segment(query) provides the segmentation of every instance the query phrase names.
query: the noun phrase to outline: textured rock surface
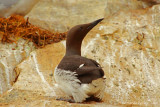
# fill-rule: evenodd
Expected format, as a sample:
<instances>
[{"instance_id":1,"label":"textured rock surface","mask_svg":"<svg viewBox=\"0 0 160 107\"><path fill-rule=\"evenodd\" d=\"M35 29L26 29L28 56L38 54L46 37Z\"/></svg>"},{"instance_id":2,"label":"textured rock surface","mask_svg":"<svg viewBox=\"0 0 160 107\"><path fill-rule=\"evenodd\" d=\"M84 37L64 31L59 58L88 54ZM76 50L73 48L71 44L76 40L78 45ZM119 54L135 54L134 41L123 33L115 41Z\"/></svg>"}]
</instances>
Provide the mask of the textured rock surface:
<instances>
[{"instance_id":1,"label":"textured rock surface","mask_svg":"<svg viewBox=\"0 0 160 107\"><path fill-rule=\"evenodd\" d=\"M13 14L16 14L25 15L30 12L30 11L33 7L39 0L1 0L0 3L0 17L7 17Z\"/></svg>"},{"instance_id":2,"label":"textured rock surface","mask_svg":"<svg viewBox=\"0 0 160 107\"><path fill-rule=\"evenodd\" d=\"M17 81L14 85L14 89L16 89L32 91L45 93L47 96L47 94L51 96L53 92L53 95L55 95L54 91L52 85L53 87L53 82L51 77L53 76L52 71L60 60L64 54L64 50L65 50L64 46L61 41L60 43L54 43L56 44L46 46L44 49L40 49L36 51L34 51L30 54L29 58L28 58L16 67L16 72L20 72L20 74Z\"/></svg>"},{"instance_id":3,"label":"textured rock surface","mask_svg":"<svg viewBox=\"0 0 160 107\"><path fill-rule=\"evenodd\" d=\"M160 71L159 73L160 65L160 47L159 49L160 41L160 22L159 24L160 16L160 5L156 5L149 9L132 11L128 12L122 12L107 19L103 23L99 28L100 31L96 32L98 33L92 37L86 36L89 38L83 46L83 55L91 58L95 59L101 63L104 68L106 72L107 82L107 87L106 92L110 94L118 103L125 104L137 104L160 105L160 98L159 100L160 93L159 88L160 90Z\"/></svg>"},{"instance_id":4,"label":"textured rock surface","mask_svg":"<svg viewBox=\"0 0 160 107\"><path fill-rule=\"evenodd\" d=\"M32 43L26 44L26 41L22 40L19 40L17 44L13 43L14 44L6 44L8 43L4 44L0 43L0 95L9 89L10 89L13 83L17 77L18 75L19 74L15 73L14 69L16 66L18 64L24 59L29 56L29 53L34 50L34 47Z\"/></svg>"},{"instance_id":5,"label":"textured rock surface","mask_svg":"<svg viewBox=\"0 0 160 107\"><path fill-rule=\"evenodd\" d=\"M73 26L78 24L90 22L96 19L104 17L108 17L115 13L124 10L122 11L127 11L133 9L139 9L149 7L153 5L153 4L149 2L145 2L137 0L120 0L122 1L116 0L71 0L60 0L62 1L56 0L41 0L41 1L36 4L36 5L32 10L26 17L30 17L30 21L34 24L40 26L44 28L52 31L53 30L63 32L67 31L69 28ZM104 11L105 9L105 13Z\"/></svg>"},{"instance_id":6,"label":"textured rock surface","mask_svg":"<svg viewBox=\"0 0 160 107\"><path fill-rule=\"evenodd\" d=\"M143 0L141 1L152 3L153 4L160 3L160 0Z\"/></svg>"},{"instance_id":7,"label":"textured rock surface","mask_svg":"<svg viewBox=\"0 0 160 107\"><path fill-rule=\"evenodd\" d=\"M66 31L71 27L77 24L86 23L94 20L100 18L104 17L104 10L106 5L106 0L67 0L60 0L62 1L56 0L41 0L32 10L26 17L30 17L30 22L32 22L34 24L42 27L52 31L53 30L62 32Z\"/></svg>"},{"instance_id":8,"label":"textured rock surface","mask_svg":"<svg viewBox=\"0 0 160 107\"><path fill-rule=\"evenodd\" d=\"M139 9L148 7L152 5L151 3L150 5L150 3L137 0L106 0L105 16L106 17L108 17L113 16L111 15L118 13L116 12L125 11L136 9Z\"/></svg>"},{"instance_id":9,"label":"textured rock surface","mask_svg":"<svg viewBox=\"0 0 160 107\"><path fill-rule=\"evenodd\" d=\"M74 106L72 107L82 106L91 107L96 105L98 106L102 106L109 105L108 100L109 96L105 93L105 102L103 103L89 102L87 102L83 104L72 104L67 102L61 101L57 101L54 99L61 97L66 97L64 93L61 91L59 89L55 83L53 76L53 72L55 67L59 62L63 56L65 52L65 47L64 45L65 41L63 42L57 43L50 45L46 46L45 48L41 49L31 52L30 56L20 64L16 67L16 72L20 73L20 74L16 82L13 86L11 90L10 90L0 98L0 106L36 106L40 107L49 106L47 107L56 106ZM109 101L113 101L112 99Z\"/></svg>"},{"instance_id":10,"label":"textured rock surface","mask_svg":"<svg viewBox=\"0 0 160 107\"><path fill-rule=\"evenodd\" d=\"M107 79L106 86L106 90L104 102L98 103L93 101L91 102L86 102L86 104L72 104L67 102L59 101L54 100L57 97L62 97L65 95L57 88L53 78L53 73L55 67L63 56L65 49L64 42L59 43L46 46L44 49L37 50L31 53L29 57L16 67L16 73L20 74L18 78L16 83L13 85L12 90L9 91L0 98L0 106L36 106L40 107L49 106L71 106L75 107L80 106L145 106L160 106L160 71L159 73L160 65L160 20L160 5L154 5L149 8L144 8L151 5L146 3L141 3L135 0L128 2L123 0L122 5L117 5L119 9L115 8L115 4L121 3L116 0L112 2L108 0L107 2L110 3L111 7L106 7L105 11L106 19L93 29L84 40L82 48L82 55L96 60L101 64L105 72ZM41 1L37 5L28 15L32 21L37 20L42 26L50 29L57 25L51 26L52 20L50 23L51 18L58 17L51 14L53 9L49 8L53 8L49 2ZM73 23L69 21L66 23L59 23L62 24L58 29L66 30L68 28L65 26L71 26L75 24L92 21L98 18L100 15L96 17L92 16L88 18L89 19L85 19L84 15L81 22L81 16L77 17L77 22L71 18ZM61 10L57 10L57 11L68 14L64 8L70 8L63 5L72 5L76 7L84 5L76 4L79 0L75 2L71 0L72 1L65 1L62 6L62 3L56 4ZM59 19L62 21L66 19L69 19L60 14L57 16L65 19ZM40 12L38 13L44 12L41 16L37 16L34 11ZM40 9L39 5L44 6L43 10L38 10ZM75 16L83 13L75 12ZM126 3L131 3L125 8ZM111 14L108 18L107 14ZM45 10L50 10L49 12ZM53 2L57 2L53 0ZM49 6L51 7L44 7Z\"/></svg>"}]
</instances>

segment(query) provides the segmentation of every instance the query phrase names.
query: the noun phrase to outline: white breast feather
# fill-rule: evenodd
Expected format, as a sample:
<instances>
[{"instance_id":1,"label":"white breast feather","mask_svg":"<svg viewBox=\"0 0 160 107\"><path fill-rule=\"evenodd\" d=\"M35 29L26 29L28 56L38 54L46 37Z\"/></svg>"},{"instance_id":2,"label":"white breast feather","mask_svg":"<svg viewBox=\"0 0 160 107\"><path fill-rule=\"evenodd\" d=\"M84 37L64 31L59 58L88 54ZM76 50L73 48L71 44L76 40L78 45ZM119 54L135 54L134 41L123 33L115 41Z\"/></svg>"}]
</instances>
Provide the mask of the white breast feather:
<instances>
[{"instance_id":1,"label":"white breast feather","mask_svg":"<svg viewBox=\"0 0 160 107\"><path fill-rule=\"evenodd\" d=\"M95 95L95 97L97 97L101 99L102 99L104 94L105 88L105 80L104 78L100 78L96 80L92 81L92 83L88 84L79 84L81 83L79 79L75 76L77 76L76 72L69 71L56 68L55 67L54 76L55 80L57 84L58 84L62 91L64 91L67 95L72 96L76 103L77 102L82 102L91 95ZM80 67L81 67L85 64L81 64Z\"/></svg>"}]
</instances>

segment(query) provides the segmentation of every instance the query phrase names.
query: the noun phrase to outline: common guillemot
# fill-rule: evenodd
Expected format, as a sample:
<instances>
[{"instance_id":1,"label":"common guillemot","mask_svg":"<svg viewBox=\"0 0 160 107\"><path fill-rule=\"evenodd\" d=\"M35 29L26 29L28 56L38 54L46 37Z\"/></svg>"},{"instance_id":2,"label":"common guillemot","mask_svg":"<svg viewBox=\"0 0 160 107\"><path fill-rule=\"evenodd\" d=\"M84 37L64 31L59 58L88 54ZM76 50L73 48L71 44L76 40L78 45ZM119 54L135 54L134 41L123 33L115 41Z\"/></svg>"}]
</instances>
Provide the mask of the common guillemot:
<instances>
[{"instance_id":1,"label":"common guillemot","mask_svg":"<svg viewBox=\"0 0 160 107\"><path fill-rule=\"evenodd\" d=\"M104 94L105 88L105 81L104 72L101 67L99 63L98 63L94 60L86 58L81 56L81 45L82 41L88 32L95 26L104 19L102 18L103 19L99 19L91 23L78 25L70 29L67 34L66 47L66 51L65 55L59 64L55 69L54 73L54 77L56 82L61 89L63 91L69 96L73 97L73 100L69 100L72 102L82 102L86 100L88 98L92 96L99 99L100 100L102 100ZM68 100L66 99L66 101L70 101Z\"/></svg>"}]
</instances>

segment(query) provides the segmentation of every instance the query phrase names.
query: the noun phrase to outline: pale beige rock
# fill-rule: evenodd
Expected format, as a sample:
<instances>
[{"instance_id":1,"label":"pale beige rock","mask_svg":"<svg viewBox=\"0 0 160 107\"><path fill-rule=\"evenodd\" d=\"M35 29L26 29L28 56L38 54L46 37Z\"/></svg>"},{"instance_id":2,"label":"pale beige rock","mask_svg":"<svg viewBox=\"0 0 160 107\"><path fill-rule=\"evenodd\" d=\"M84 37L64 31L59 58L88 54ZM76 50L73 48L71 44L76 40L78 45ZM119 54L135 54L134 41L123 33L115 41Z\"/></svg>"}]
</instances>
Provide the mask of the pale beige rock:
<instances>
[{"instance_id":1,"label":"pale beige rock","mask_svg":"<svg viewBox=\"0 0 160 107\"><path fill-rule=\"evenodd\" d=\"M24 59L28 56L31 51L34 50L34 47L32 43L26 44L26 41L24 40L19 40L16 45L15 43L11 44L6 43L4 44L0 43L0 95L4 93L5 92L10 89L13 83L17 77L18 76L14 70L14 69L16 66L18 64Z\"/></svg>"},{"instance_id":2,"label":"pale beige rock","mask_svg":"<svg viewBox=\"0 0 160 107\"><path fill-rule=\"evenodd\" d=\"M19 90L25 90L37 92L44 93L44 95L49 96L47 95L54 96L56 95L54 91L54 80L52 80L53 73L52 72L59 62L63 56L64 54L65 48L63 44L63 42L59 42L61 43L56 43L52 45L49 45L42 49L41 49L31 52L30 56L24 61L16 67L16 72L19 72L20 75L19 76L16 83L14 84L13 88Z\"/></svg>"},{"instance_id":3,"label":"pale beige rock","mask_svg":"<svg viewBox=\"0 0 160 107\"><path fill-rule=\"evenodd\" d=\"M32 10L26 17L29 17L32 24L37 25L43 28L47 29L51 31L55 31L64 32L66 31L73 26L79 24L90 22L96 19L104 17L109 17L118 12L122 11L126 11L136 9L140 9L149 7L153 5L147 2L145 2L138 0L60 0L62 1L56 0L41 0ZM105 9L105 13L104 11Z\"/></svg>"},{"instance_id":4,"label":"pale beige rock","mask_svg":"<svg viewBox=\"0 0 160 107\"><path fill-rule=\"evenodd\" d=\"M140 1L148 2L154 4L160 3L160 0L142 0Z\"/></svg>"},{"instance_id":5,"label":"pale beige rock","mask_svg":"<svg viewBox=\"0 0 160 107\"><path fill-rule=\"evenodd\" d=\"M71 103L62 101L58 101L54 99L56 98L49 96L43 96L43 94L40 94L36 92L20 90L12 90L11 92L7 93L8 94L3 97L0 97L0 107L58 107L56 106L63 107L107 107L105 106L110 107L126 107L124 106L119 106L121 105L117 106L108 104L100 102L95 102L91 101L93 102L77 103Z\"/></svg>"},{"instance_id":6,"label":"pale beige rock","mask_svg":"<svg viewBox=\"0 0 160 107\"><path fill-rule=\"evenodd\" d=\"M102 103L90 102L82 104L77 104L61 101L54 100L58 97L65 97L65 94L61 91L60 90L55 83L52 72L54 72L54 69L60 61L64 55L65 51L65 44L64 46L65 41L49 45L42 49L34 50L36 51L31 52L30 56L20 64L16 67L16 72L19 72L19 76L16 82L13 86L12 90L9 91L1 97L0 98L0 106L18 106L22 107L27 106L36 106L41 107L48 106L46 107L57 106L77 107L81 107L81 106L85 107L102 106L106 106L106 105L110 106L107 101L109 101L107 99ZM111 97L105 94L106 99Z\"/></svg>"},{"instance_id":7,"label":"pale beige rock","mask_svg":"<svg viewBox=\"0 0 160 107\"><path fill-rule=\"evenodd\" d=\"M85 23L90 22L96 19L104 17L104 11L106 4L106 0L67 0L43 0L38 3L26 17L29 17L31 23L42 27L51 31L57 31L64 32L68 30L71 27L75 25Z\"/></svg>"},{"instance_id":8,"label":"pale beige rock","mask_svg":"<svg viewBox=\"0 0 160 107\"><path fill-rule=\"evenodd\" d=\"M108 17L98 25L88 34L83 43L82 50L82 55L86 57L94 59L99 62L102 66L105 72L107 79L106 86L106 90L104 102L98 103L94 101L82 104L72 104L67 102L59 101L54 100L57 96L62 97L65 95L57 88L52 75L50 75L54 70L55 66L56 66L63 56L65 51L64 42L54 44L47 46L43 49L37 50L31 53L31 55L19 65L17 67L16 71L19 76L17 81L14 85L12 90L7 93L2 97L0 97L0 105L5 106L61 106L71 106L75 107L80 106L128 106L160 106L160 98L159 100L160 92L160 75L159 71L160 67L160 31L160 9L160 5L155 5L149 8L140 7L135 3L130 2L134 8L128 9L128 7L119 11L115 7L116 14L114 14L114 7L113 10L113 14L109 17ZM39 4L43 7L48 6L50 2L47 3L44 1ZM51 23L50 21L48 22L43 21L43 15L41 15L42 21L38 23ZM66 12L62 10L67 7L64 7L60 10L65 13ZM68 1L71 4L76 2L72 1ZM48 12L46 8L43 12ZM48 15L44 15L45 18ZM119 1L115 1L116 3ZM58 5L62 5L61 3ZM39 7L37 6L35 9Z\"/></svg>"},{"instance_id":9,"label":"pale beige rock","mask_svg":"<svg viewBox=\"0 0 160 107\"><path fill-rule=\"evenodd\" d=\"M23 16L29 13L33 7L39 0L1 0L0 3L0 17L7 17L13 14L16 14L23 15Z\"/></svg>"},{"instance_id":10,"label":"pale beige rock","mask_svg":"<svg viewBox=\"0 0 160 107\"><path fill-rule=\"evenodd\" d=\"M97 32L89 33L84 42L82 50L84 56L97 60L103 67L106 74L107 80L106 93L110 94L111 99L115 99L118 103L125 104L129 104L142 105L140 104L149 105L156 105L156 106L160 105L160 98L159 100L160 93L159 88L160 90L160 71L159 73L160 65L160 47L159 49L160 41L160 32L159 34L160 28L160 24L158 20L160 20L160 5L156 5L151 8L143 10L137 10L126 12L122 12L107 19L103 21L101 25L97 26L94 30Z\"/></svg>"},{"instance_id":11,"label":"pale beige rock","mask_svg":"<svg viewBox=\"0 0 160 107\"><path fill-rule=\"evenodd\" d=\"M132 10L145 8L151 6L151 4L141 1L137 0L105 0L107 1L106 4L105 13L105 17L109 17L113 15L114 14L118 13L122 11L125 11Z\"/></svg>"}]
</instances>

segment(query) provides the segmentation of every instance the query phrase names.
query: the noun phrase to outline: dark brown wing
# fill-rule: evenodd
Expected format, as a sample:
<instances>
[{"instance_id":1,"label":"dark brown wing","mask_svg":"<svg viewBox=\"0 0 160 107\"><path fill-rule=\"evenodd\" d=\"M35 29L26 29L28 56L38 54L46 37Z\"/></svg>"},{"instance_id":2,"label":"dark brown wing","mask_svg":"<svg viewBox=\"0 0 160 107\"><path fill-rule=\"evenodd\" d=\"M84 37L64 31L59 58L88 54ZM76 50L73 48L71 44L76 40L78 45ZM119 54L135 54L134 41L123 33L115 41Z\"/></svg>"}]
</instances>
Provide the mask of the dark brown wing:
<instances>
[{"instance_id":1,"label":"dark brown wing","mask_svg":"<svg viewBox=\"0 0 160 107\"><path fill-rule=\"evenodd\" d=\"M97 67L101 67L101 69L99 70L103 78L104 75L104 72L102 68L99 63L92 59L90 59Z\"/></svg>"},{"instance_id":2,"label":"dark brown wing","mask_svg":"<svg viewBox=\"0 0 160 107\"><path fill-rule=\"evenodd\" d=\"M58 66L58 68L71 71L74 72L75 72L79 75L77 75L78 79L82 82L80 83L91 83L93 79L94 80L100 78L104 76L104 72L100 66L96 61L89 59L87 59L87 58L76 55L74 56L65 56L62 60Z\"/></svg>"}]
</instances>

